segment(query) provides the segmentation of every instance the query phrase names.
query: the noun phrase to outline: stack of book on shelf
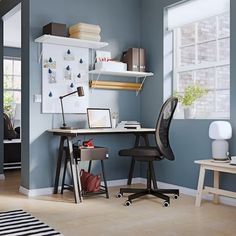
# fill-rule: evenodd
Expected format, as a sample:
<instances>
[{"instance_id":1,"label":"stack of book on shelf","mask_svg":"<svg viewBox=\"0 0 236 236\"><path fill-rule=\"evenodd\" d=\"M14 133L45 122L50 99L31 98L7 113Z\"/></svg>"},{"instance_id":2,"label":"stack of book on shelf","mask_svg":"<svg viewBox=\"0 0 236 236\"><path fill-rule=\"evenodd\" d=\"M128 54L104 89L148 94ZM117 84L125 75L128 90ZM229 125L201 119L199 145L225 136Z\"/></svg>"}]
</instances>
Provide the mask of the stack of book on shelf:
<instances>
[{"instance_id":1,"label":"stack of book on shelf","mask_svg":"<svg viewBox=\"0 0 236 236\"><path fill-rule=\"evenodd\" d=\"M101 37L100 35L101 31L101 27L98 25L83 23L77 23L69 28L69 33L71 38L76 38L85 40L96 41L98 42L101 41Z\"/></svg>"}]
</instances>

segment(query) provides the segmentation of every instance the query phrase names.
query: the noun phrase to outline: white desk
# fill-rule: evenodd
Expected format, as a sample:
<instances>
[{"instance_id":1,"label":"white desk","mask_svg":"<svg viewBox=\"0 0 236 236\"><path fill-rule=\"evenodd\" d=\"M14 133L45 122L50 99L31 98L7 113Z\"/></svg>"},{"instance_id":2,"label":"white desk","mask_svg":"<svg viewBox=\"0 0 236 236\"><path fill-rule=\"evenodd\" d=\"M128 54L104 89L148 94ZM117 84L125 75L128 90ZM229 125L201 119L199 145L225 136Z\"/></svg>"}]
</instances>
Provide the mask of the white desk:
<instances>
[{"instance_id":1,"label":"white desk","mask_svg":"<svg viewBox=\"0 0 236 236\"><path fill-rule=\"evenodd\" d=\"M64 143L66 141L69 152L70 157L70 161L72 165L72 178L74 189L75 198L75 202L78 203L82 201L82 199L80 195L80 191L78 186L80 186L80 180L78 177L78 172L73 154L73 144L72 142L74 138L80 135L91 134L101 135L104 134L134 134L136 137L135 142L135 146L138 146L140 141L140 137L143 137L145 141L145 145L149 145L148 138L148 134L154 134L156 129L150 128L142 128L140 129L75 129L71 130L57 129L50 129L46 131L54 134L52 135L60 136L60 142L58 156L56 174L54 186L54 193L55 195L58 191L59 180L61 167L63 156ZM132 159L128 180L128 184L131 184L134 168L135 161Z\"/></svg>"},{"instance_id":2,"label":"white desk","mask_svg":"<svg viewBox=\"0 0 236 236\"><path fill-rule=\"evenodd\" d=\"M234 174L236 174L236 166L225 163L214 162L211 160L199 160L194 162L197 164L200 164L200 171L199 176L197 193L195 206L200 208L202 195L204 193L213 193L214 195L214 203L218 203L219 201L219 195L222 195L227 196L232 198L236 198L236 193L234 192L224 190L220 189L220 172L224 172ZM206 170L210 170L214 171L214 188L210 187L204 186L205 172Z\"/></svg>"},{"instance_id":3,"label":"white desk","mask_svg":"<svg viewBox=\"0 0 236 236\"><path fill-rule=\"evenodd\" d=\"M107 128L105 129L74 129L70 130L56 129L49 129L48 132L51 132L58 135L62 134L73 135L93 134L106 134L127 133L125 134L129 133L133 134L134 133L154 133L155 131L155 129L151 128L131 129L127 129Z\"/></svg>"}]
</instances>

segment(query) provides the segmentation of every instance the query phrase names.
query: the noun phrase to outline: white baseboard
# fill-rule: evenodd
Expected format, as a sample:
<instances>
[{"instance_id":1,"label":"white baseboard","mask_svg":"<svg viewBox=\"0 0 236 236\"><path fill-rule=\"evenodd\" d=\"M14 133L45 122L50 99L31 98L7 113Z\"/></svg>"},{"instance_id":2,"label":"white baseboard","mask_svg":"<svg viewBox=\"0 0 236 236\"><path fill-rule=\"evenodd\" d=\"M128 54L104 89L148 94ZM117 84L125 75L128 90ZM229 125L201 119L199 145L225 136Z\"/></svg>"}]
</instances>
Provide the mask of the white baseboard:
<instances>
[{"instance_id":1,"label":"white baseboard","mask_svg":"<svg viewBox=\"0 0 236 236\"><path fill-rule=\"evenodd\" d=\"M4 174L0 174L0 180L5 180L5 175Z\"/></svg>"},{"instance_id":2,"label":"white baseboard","mask_svg":"<svg viewBox=\"0 0 236 236\"><path fill-rule=\"evenodd\" d=\"M120 180L115 180L107 181L108 188L109 187L113 187L127 185L127 183L128 179L122 179ZM132 181L133 184L137 184L142 183L142 178L136 177L138 178L133 178ZM104 184L103 181L102 184Z\"/></svg>"},{"instance_id":3,"label":"white baseboard","mask_svg":"<svg viewBox=\"0 0 236 236\"><path fill-rule=\"evenodd\" d=\"M19 192L29 197L33 197L38 196L54 194L53 193L54 188L52 187L46 188L34 189L30 190L25 188L21 186L20 185ZM127 183L127 179L123 179L121 180L117 180L107 181L107 183L108 187L112 187L126 185ZM132 181L132 183L141 183L141 178L133 178ZM61 186L59 186L59 192L61 188ZM104 184L103 181L102 184Z\"/></svg>"},{"instance_id":4,"label":"white baseboard","mask_svg":"<svg viewBox=\"0 0 236 236\"><path fill-rule=\"evenodd\" d=\"M157 182L159 188L174 189L179 189L180 193L184 194L189 196L196 197L197 191L197 190L192 189L184 187L166 183L157 181L159 182ZM19 191L23 194L28 196L29 197L33 197L43 195L48 195L53 194L53 188L45 188L35 189L29 190L21 186L20 187ZM113 187L125 185L127 184L127 179L120 179L122 180L117 180L107 181L108 188L109 187ZM220 196L220 202L224 204L232 206L236 206L236 199L231 198L222 196ZM133 178L132 181L133 184L139 184L137 183L146 184L147 179L143 178ZM206 194L208 195L203 195L203 199L210 200L214 199L212 194ZM60 186L59 189L61 188Z\"/></svg>"},{"instance_id":5,"label":"white baseboard","mask_svg":"<svg viewBox=\"0 0 236 236\"><path fill-rule=\"evenodd\" d=\"M51 188L46 188L34 189L30 190L25 188L21 186L20 185L19 192L29 197L32 197L44 195L48 195L53 194L53 190L52 186Z\"/></svg>"}]
</instances>

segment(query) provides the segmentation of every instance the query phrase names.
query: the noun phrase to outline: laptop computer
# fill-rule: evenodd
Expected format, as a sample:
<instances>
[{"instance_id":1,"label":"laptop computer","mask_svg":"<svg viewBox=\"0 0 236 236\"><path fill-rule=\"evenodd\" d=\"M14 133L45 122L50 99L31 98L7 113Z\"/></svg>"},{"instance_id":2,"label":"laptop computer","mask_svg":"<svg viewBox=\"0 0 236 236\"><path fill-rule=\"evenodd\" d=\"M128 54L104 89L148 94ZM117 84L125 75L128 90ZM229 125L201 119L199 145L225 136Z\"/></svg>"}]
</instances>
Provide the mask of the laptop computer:
<instances>
[{"instance_id":1,"label":"laptop computer","mask_svg":"<svg viewBox=\"0 0 236 236\"><path fill-rule=\"evenodd\" d=\"M87 108L87 115L89 128L98 128L102 129L107 128L112 128L111 117L110 109L106 108Z\"/></svg>"}]
</instances>

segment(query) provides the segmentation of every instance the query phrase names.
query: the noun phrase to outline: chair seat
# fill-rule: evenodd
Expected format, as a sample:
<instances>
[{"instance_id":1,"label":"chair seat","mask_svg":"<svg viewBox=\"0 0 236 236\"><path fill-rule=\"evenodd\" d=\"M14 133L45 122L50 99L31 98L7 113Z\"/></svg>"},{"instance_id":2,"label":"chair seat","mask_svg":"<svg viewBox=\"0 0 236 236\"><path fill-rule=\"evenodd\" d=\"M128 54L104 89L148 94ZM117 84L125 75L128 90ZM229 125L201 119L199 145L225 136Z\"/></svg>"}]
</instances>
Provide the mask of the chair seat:
<instances>
[{"instance_id":1,"label":"chair seat","mask_svg":"<svg viewBox=\"0 0 236 236\"><path fill-rule=\"evenodd\" d=\"M156 147L145 147L139 146L141 147L136 147L129 149L120 150L119 153L120 156L131 156L135 158L136 157L152 157L154 159L162 159L162 156Z\"/></svg>"}]
</instances>

